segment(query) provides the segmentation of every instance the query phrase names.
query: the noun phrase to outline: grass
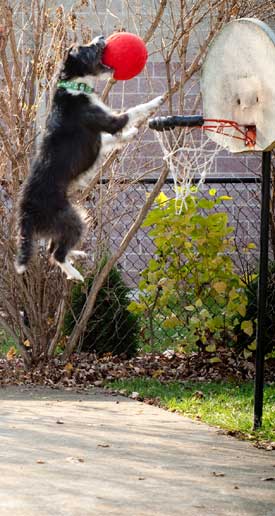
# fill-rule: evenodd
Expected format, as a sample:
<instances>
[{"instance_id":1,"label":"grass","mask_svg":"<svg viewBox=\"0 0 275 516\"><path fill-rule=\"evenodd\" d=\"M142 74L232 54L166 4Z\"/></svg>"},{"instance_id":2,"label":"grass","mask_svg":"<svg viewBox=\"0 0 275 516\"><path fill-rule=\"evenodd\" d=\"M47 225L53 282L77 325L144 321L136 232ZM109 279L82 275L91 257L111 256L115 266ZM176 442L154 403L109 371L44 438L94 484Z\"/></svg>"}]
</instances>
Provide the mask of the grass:
<instances>
[{"instance_id":1,"label":"grass","mask_svg":"<svg viewBox=\"0 0 275 516\"><path fill-rule=\"evenodd\" d=\"M0 329L0 357L2 357L6 356L7 353L11 347L14 347L16 350L16 345L11 337L7 336L6 335L4 331Z\"/></svg>"},{"instance_id":2,"label":"grass","mask_svg":"<svg viewBox=\"0 0 275 516\"><path fill-rule=\"evenodd\" d=\"M160 405L172 411L177 411L186 416L194 419L198 419L206 423L235 433L241 437L259 440L275 441L275 384L265 386L263 424L261 430L252 431L253 413L253 404L254 388L252 383L237 384L224 382L218 383L211 382L207 383L198 382L174 383L162 384L157 380L140 378L138 379L120 380L107 384L113 389L124 390L129 394L133 392L138 392L142 398L158 398Z\"/></svg>"}]
</instances>

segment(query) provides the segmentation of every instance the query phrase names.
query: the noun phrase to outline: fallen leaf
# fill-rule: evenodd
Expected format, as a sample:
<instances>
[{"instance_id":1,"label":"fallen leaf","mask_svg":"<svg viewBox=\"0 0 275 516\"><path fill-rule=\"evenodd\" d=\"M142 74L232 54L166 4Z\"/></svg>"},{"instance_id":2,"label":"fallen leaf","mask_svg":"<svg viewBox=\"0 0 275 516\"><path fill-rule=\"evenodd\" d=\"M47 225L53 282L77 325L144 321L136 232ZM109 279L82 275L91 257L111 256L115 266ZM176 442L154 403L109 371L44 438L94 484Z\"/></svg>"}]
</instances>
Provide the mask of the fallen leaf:
<instances>
[{"instance_id":1,"label":"fallen leaf","mask_svg":"<svg viewBox=\"0 0 275 516\"><path fill-rule=\"evenodd\" d=\"M223 477L226 475L223 473L212 472L213 476L218 477Z\"/></svg>"},{"instance_id":2,"label":"fallen leaf","mask_svg":"<svg viewBox=\"0 0 275 516\"><path fill-rule=\"evenodd\" d=\"M275 481L275 477L267 477L265 478L260 479L263 481Z\"/></svg>"},{"instance_id":3,"label":"fallen leaf","mask_svg":"<svg viewBox=\"0 0 275 516\"><path fill-rule=\"evenodd\" d=\"M140 396L139 392L132 392L132 395L131 393L130 398L134 399L138 399Z\"/></svg>"},{"instance_id":4,"label":"fallen leaf","mask_svg":"<svg viewBox=\"0 0 275 516\"><path fill-rule=\"evenodd\" d=\"M68 457L67 456L66 461L73 463L84 463L84 459L79 457Z\"/></svg>"},{"instance_id":5,"label":"fallen leaf","mask_svg":"<svg viewBox=\"0 0 275 516\"><path fill-rule=\"evenodd\" d=\"M64 424L64 421L58 419L56 422L56 424L60 424L60 425Z\"/></svg>"},{"instance_id":6,"label":"fallen leaf","mask_svg":"<svg viewBox=\"0 0 275 516\"><path fill-rule=\"evenodd\" d=\"M15 359L16 355L16 351L15 347L11 346L13 347L10 347L6 355L6 357L8 361L13 361L11 360Z\"/></svg>"},{"instance_id":7,"label":"fallen leaf","mask_svg":"<svg viewBox=\"0 0 275 516\"><path fill-rule=\"evenodd\" d=\"M99 447L106 448L108 448L111 446L108 444L104 443L100 443L96 445Z\"/></svg>"},{"instance_id":8,"label":"fallen leaf","mask_svg":"<svg viewBox=\"0 0 275 516\"><path fill-rule=\"evenodd\" d=\"M201 391L195 391L193 395L194 398L200 399L205 398L205 396L203 392Z\"/></svg>"},{"instance_id":9,"label":"fallen leaf","mask_svg":"<svg viewBox=\"0 0 275 516\"><path fill-rule=\"evenodd\" d=\"M66 373L70 374L72 372L73 368L73 367L72 363L68 362L64 367L64 369L66 372Z\"/></svg>"},{"instance_id":10,"label":"fallen leaf","mask_svg":"<svg viewBox=\"0 0 275 516\"><path fill-rule=\"evenodd\" d=\"M45 461L41 460L43 459L39 459L35 462L38 464L45 464Z\"/></svg>"}]
</instances>

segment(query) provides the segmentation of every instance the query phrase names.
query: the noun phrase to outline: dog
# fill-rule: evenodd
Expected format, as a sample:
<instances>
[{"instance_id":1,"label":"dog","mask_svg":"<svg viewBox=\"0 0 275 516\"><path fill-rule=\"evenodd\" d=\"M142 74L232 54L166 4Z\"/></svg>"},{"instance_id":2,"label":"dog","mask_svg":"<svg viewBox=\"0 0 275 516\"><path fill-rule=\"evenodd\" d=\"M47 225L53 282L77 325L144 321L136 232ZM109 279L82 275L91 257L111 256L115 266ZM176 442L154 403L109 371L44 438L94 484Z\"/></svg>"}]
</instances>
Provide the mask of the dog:
<instances>
[{"instance_id":1,"label":"dog","mask_svg":"<svg viewBox=\"0 0 275 516\"><path fill-rule=\"evenodd\" d=\"M33 253L33 243L36 238L48 239L51 259L58 265L68 278L83 281L83 276L73 267L70 258L85 255L85 253L74 249L81 237L84 226L84 219L80 212L71 204L69 197L71 190L84 187L93 176L102 158L114 148L118 148L133 138L137 132L136 124L146 120L163 102L163 97L158 97L148 102L129 109L124 113L116 114L104 104L94 91L94 82L102 75L114 71L102 63L102 56L105 46L104 36L99 36L87 45L75 45L71 46L59 72L57 86L54 93L41 144L37 155L32 164L30 172L23 185L18 208L18 248L15 266L17 273L21 274L25 272Z\"/></svg>"}]
</instances>

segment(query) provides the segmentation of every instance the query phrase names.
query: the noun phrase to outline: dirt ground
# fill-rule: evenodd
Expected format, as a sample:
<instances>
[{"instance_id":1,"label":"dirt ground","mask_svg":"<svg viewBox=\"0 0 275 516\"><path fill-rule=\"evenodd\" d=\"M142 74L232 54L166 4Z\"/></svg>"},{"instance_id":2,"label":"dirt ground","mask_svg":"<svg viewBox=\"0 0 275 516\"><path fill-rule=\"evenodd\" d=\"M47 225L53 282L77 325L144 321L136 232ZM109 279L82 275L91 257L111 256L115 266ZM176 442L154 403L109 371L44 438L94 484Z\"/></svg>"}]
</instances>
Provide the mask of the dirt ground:
<instances>
[{"instance_id":1,"label":"dirt ground","mask_svg":"<svg viewBox=\"0 0 275 516\"><path fill-rule=\"evenodd\" d=\"M135 516L215 516L275 516L275 453L256 449L250 443L238 441L233 438L222 435L215 429L161 409L122 397L113 396L99 389L83 393L42 388L11 387L0 390L1 405L0 418L0 516L104 516L108 515Z\"/></svg>"}]
</instances>

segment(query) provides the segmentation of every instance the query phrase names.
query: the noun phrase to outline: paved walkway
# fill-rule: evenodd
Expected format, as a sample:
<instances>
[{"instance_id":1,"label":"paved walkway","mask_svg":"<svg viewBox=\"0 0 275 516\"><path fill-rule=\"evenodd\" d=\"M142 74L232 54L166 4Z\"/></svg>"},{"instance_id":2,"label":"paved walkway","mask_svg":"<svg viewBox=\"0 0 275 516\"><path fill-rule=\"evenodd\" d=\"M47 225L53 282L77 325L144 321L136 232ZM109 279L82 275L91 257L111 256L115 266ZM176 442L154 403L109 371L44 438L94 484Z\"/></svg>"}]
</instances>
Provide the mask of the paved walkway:
<instances>
[{"instance_id":1,"label":"paved walkway","mask_svg":"<svg viewBox=\"0 0 275 516\"><path fill-rule=\"evenodd\" d=\"M121 397L114 397L100 391L81 394L45 389L28 389L20 387L0 390L0 516L106 516L110 515L131 516L257 516L275 516L275 482L262 480L275 476L275 453L255 449L249 444L218 434L216 430L166 411Z\"/></svg>"}]
</instances>

